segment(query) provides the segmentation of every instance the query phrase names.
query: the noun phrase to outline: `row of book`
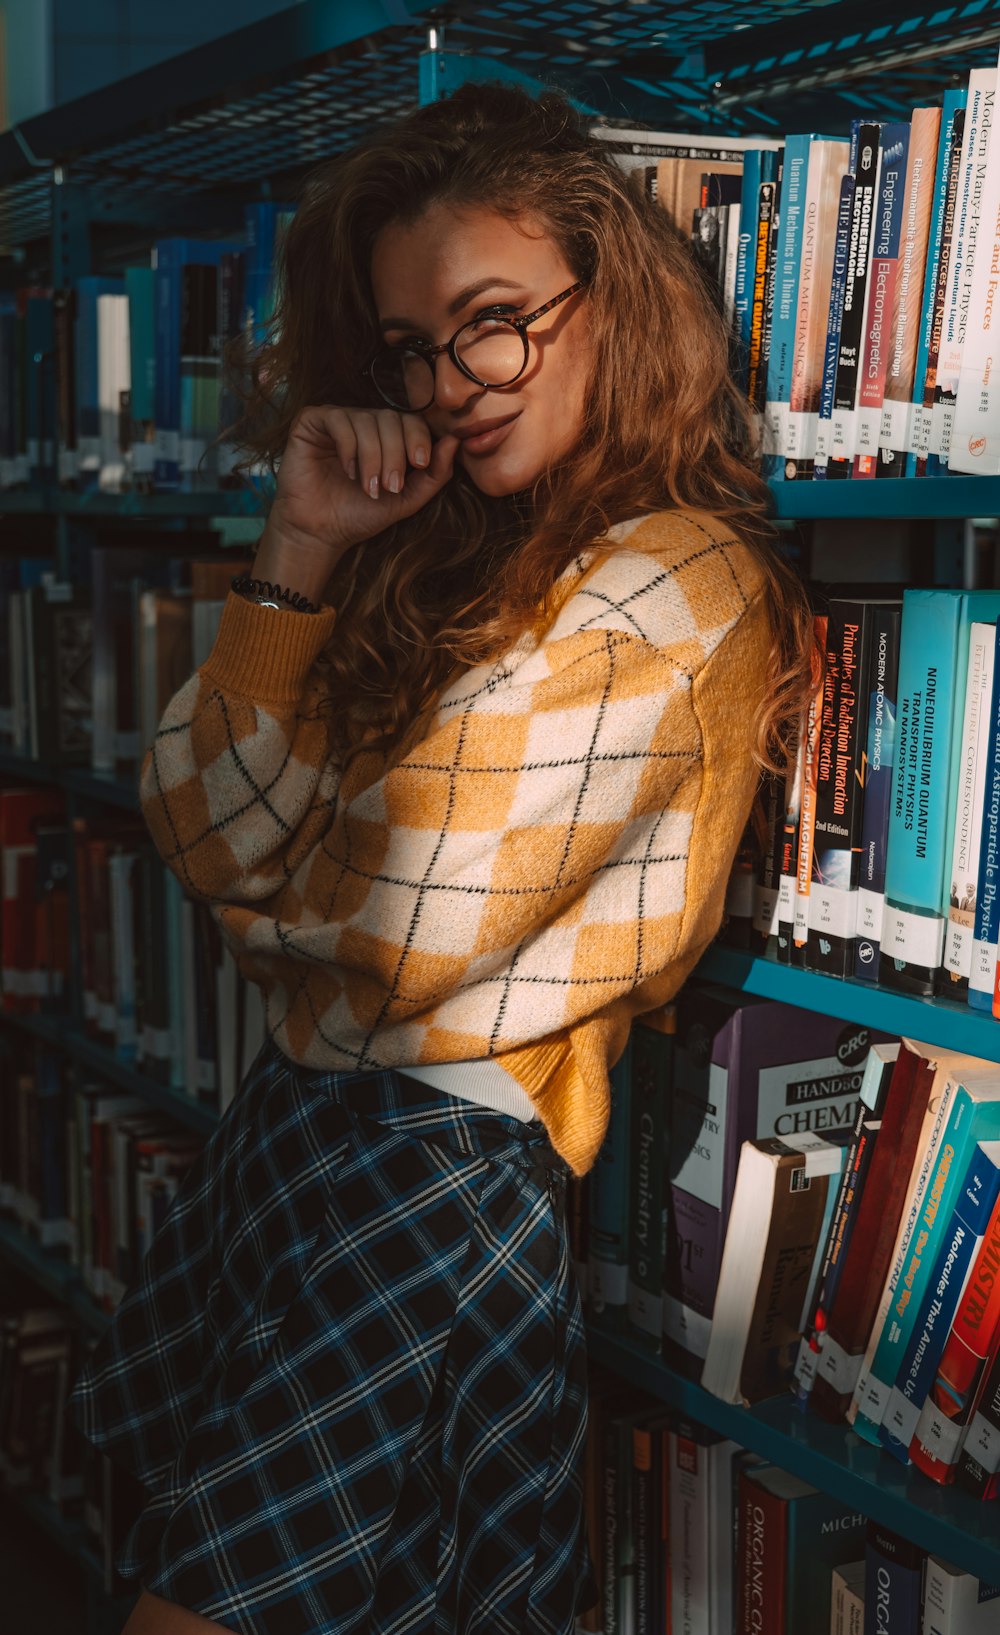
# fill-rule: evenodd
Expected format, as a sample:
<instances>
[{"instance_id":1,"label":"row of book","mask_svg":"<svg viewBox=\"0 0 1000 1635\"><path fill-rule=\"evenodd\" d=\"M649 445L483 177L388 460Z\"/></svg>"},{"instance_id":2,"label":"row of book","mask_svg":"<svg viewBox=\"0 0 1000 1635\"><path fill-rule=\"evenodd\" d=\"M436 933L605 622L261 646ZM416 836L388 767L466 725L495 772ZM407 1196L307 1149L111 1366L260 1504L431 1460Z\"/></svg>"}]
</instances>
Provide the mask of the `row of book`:
<instances>
[{"instance_id":1,"label":"row of book","mask_svg":"<svg viewBox=\"0 0 1000 1635\"><path fill-rule=\"evenodd\" d=\"M189 898L156 852L138 815L116 813L99 817L68 817L64 792L44 786L0 787L0 1012L74 1014L74 999L86 1034L108 1046L118 1058L186 1098L220 1113L227 1109L265 1037L264 1005L259 987L244 978L207 905ZM69 930L75 917L78 937L75 959Z\"/></svg>"},{"instance_id":2,"label":"row of book","mask_svg":"<svg viewBox=\"0 0 1000 1635\"><path fill-rule=\"evenodd\" d=\"M54 560L42 555L7 556L0 564L0 745L56 766L83 766L133 780L168 700L210 653L233 575L248 568L243 552L219 551L217 534L209 530L190 539L191 555L175 555L162 540L93 545L72 581L59 578Z\"/></svg>"},{"instance_id":3,"label":"row of book","mask_svg":"<svg viewBox=\"0 0 1000 1635\"><path fill-rule=\"evenodd\" d=\"M577 1630L612 1635L801 1635L883 1635L981 1635L1000 1630L1000 1587L989 1585L920 1548L800 1478L640 1396L600 1369L593 1369L589 1402L586 1487L589 1536L599 1593L595 1608L577 1620Z\"/></svg>"},{"instance_id":4,"label":"row of book","mask_svg":"<svg viewBox=\"0 0 1000 1635\"><path fill-rule=\"evenodd\" d=\"M900 600L835 596L815 619L818 659L815 691L800 723L797 752L783 777L765 786L766 811L757 829L749 828L730 882L725 939L786 963L924 996L936 993L1000 1015L997 963L1000 850L1000 667L996 662L1000 591L906 590Z\"/></svg>"},{"instance_id":5,"label":"row of book","mask_svg":"<svg viewBox=\"0 0 1000 1635\"><path fill-rule=\"evenodd\" d=\"M625 1054L614 1070L611 1120L594 1169L570 1189L569 1238L586 1307L593 1320L625 1333L727 1402L751 1404L790 1390L803 1408L836 1420L846 1415L858 1433L944 1485L957 1480L980 1499L996 1498L1000 1482L1000 1073L995 1064L691 979L671 1008L634 1024Z\"/></svg>"},{"instance_id":6,"label":"row of book","mask_svg":"<svg viewBox=\"0 0 1000 1635\"><path fill-rule=\"evenodd\" d=\"M246 206L243 234L220 240L172 237L156 240L145 264L126 267L121 275L86 275L64 289L33 285L0 294L0 488L57 482L68 488L176 492L232 486L234 450L213 443L220 429L235 422L239 411L223 367L223 347L241 333L257 339L273 312L275 253L292 207L264 200Z\"/></svg>"},{"instance_id":7,"label":"row of book","mask_svg":"<svg viewBox=\"0 0 1000 1635\"><path fill-rule=\"evenodd\" d=\"M1000 404L991 377L994 310L1000 237L1000 138L993 137L996 66L971 71L966 84L945 91L942 105L915 108L909 121L857 117L848 139L798 133L779 139L599 131L628 167L642 167L648 189L669 212L718 285L724 311L733 328L734 374L764 419L767 474L774 480L868 478L1000 472Z\"/></svg>"},{"instance_id":8,"label":"row of book","mask_svg":"<svg viewBox=\"0 0 1000 1635\"><path fill-rule=\"evenodd\" d=\"M890 1629L897 1635L990 1635L1000 1629L1000 1591L922 1550L803 1480L674 1414L652 1399L628 1390L603 1370L593 1369L589 1396L585 1491L586 1518L598 1598L593 1607L578 1616L576 1629L589 1635L667 1635L668 1630L695 1635L799 1635L804 1629L858 1635ZM66 1405L88 1345L56 1305L37 1303L0 1312L0 1491L41 1493L62 1518L81 1518L103 1566L103 1587L108 1594L130 1591L114 1567L119 1550L146 1497L134 1478L81 1437Z\"/></svg>"},{"instance_id":9,"label":"row of book","mask_svg":"<svg viewBox=\"0 0 1000 1635\"><path fill-rule=\"evenodd\" d=\"M0 1080L0 1213L16 1224L33 1246L76 1270L81 1284L99 1308L111 1314L135 1275L185 1175L202 1148L206 1139L132 1093L126 1093L43 1047L34 1046L4 1055Z\"/></svg>"}]
</instances>

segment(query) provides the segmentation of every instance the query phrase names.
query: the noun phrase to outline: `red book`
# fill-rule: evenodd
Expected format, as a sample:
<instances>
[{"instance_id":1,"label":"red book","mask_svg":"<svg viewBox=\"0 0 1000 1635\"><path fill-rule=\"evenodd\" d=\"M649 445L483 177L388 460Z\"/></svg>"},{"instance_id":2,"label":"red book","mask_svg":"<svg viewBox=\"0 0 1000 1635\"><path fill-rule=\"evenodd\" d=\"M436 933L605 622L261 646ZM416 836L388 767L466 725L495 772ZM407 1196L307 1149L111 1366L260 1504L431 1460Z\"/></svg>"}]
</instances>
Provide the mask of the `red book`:
<instances>
[{"instance_id":1,"label":"red book","mask_svg":"<svg viewBox=\"0 0 1000 1635\"><path fill-rule=\"evenodd\" d=\"M37 946L36 871L37 842L36 831L39 824L64 822L65 813L64 798L60 791L42 788L22 789L0 789L0 967L2 971L0 1008L13 1013L38 1009L40 971Z\"/></svg>"},{"instance_id":2,"label":"red book","mask_svg":"<svg viewBox=\"0 0 1000 1635\"><path fill-rule=\"evenodd\" d=\"M740 1470L738 1480L738 1571L737 1602L741 1628L757 1635L785 1635L785 1564L787 1544L787 1505L784 1499L756 1482L752 1471Z\"/></svg>"},{"instance_id":3,"label":"red book","mask_svg":"<svg viewBox=\"0 0 1000 1635\"><path fill-rule=\"evenodd\" d=\"M855 1227L847 1247L842 1271L829 1311L810 1402L824 1418L839 1422L850 1404L878 1306L907 1193L909 1177L938 1063L956 1060L954 1053L940 1052L924 1055L925 1046L903 1039L890 1084L880 1130L859 1205Z\"/></svg>"},{"instance_id":4,"label":"red book","mask_svg":"<svg viewBox=\"0 0 1000 1635\"><path fill-rule=\"evenodd\" d=\"M1000 1205L998 1201L983 1238L980 1251L964 1289L927 1401L924 1406L909 1450L913 1463L939 1483L950 1484L954 1479L965 1429L977 1407L991 1359L1000 1341Z\"/></svg>"}]
</instances>

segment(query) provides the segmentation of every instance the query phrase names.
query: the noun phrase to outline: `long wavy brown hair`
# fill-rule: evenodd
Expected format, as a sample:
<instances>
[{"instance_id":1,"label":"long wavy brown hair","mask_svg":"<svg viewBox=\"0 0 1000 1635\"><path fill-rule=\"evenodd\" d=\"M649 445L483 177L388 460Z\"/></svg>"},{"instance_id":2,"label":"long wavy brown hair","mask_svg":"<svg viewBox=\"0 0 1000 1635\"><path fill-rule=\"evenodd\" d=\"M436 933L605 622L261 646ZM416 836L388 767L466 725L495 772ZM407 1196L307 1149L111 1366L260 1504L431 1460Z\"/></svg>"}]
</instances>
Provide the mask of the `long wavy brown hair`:
<instances>
[{"instance_id":1,"label":"long wavy brown hair","mask_svg":"<svg viewBox=\"0 0 1000 1635\"><path fill-rule=\"evenodd\" d=\"M755 712L755 756L761 767L782 768L810 685L811 614L800 579L775 546L750 408L731 378L727 328L689 247L667 217L588 132L568 101L554 90L534 98L515 87L478 83L410 113L310 174L280 250L277 304L265 341L236 363L246 414L225 436L247 452L243 464L276 470L292 424L301 408L318 403L381 407L364 370L380 334L369 275L374 239L389 222L410 225L433 203L486 207L513 219L529 215L543 222L577 279L586 280L594 363L579 443L525 493L498 500L483 495L461 469L421 511L344 555L328 589L339 616L328 654L332 728L347 752L364 741L400 742L454 669L500 653L528 627L546 622L552 585L578 552L617 521L664 508L686 508L722 519L749 547L767 575L773 636L767 689Z\"/></svg>"}]
</instances>

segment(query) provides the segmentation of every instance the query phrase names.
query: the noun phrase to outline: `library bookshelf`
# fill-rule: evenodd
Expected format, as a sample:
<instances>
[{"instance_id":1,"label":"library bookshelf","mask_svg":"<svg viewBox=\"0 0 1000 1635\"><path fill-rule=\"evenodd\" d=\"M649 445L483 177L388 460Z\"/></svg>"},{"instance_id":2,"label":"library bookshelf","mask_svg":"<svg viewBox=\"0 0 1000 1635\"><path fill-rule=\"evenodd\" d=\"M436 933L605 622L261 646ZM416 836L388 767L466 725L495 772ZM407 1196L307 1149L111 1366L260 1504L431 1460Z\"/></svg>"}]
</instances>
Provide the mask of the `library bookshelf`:
<instances>
[{"instance_id":1,"label":"library bookshelf","mask_svg":"<svg viewBox=\"0 0 1000 1635\"><path fill-rule=\"evenodd\" d=\"M303 0L297 6L0 134L0 251L10 254L9 284L64 284L133 252L138 233L229 233L263 182L279 198L319 159L348 145L382 118L470 79L503 78L536 87L540 76L563 87L581 109L626 125L771 135L796 129L844 130L867 97L884 118L904 118L940 69L940 83L996 58L1000 5L941 8L926 18L914 6L885 0L874 21L855 0L761 0L751 8L731 0L692 5L665 0L565 0L427 3L419 0ZM1000 1525L995 1506L974 1504L895 1465L848 1431L799 1412L790 1398L773 1399L750 1411L726 1405L667 1367L659 1357L594 1318L587 1322L591 1358L685 1415L771 1459L980 1577L1000 1583ZM942 999L919 1000L869 984L815 975L716 945L703 957L698 974L733 987L1000 1062L1000 1022ZM61 568L104 522L174 525L170 545L182 549L184 523L261 515L261 495L251 489L178 493L78 493L54 485L0 489L0 541L14 538L19 526L48 527ZM791 527L817 521L1000 518L1000 478L951 477L860 483L781 482L772 488L774 519ZM71 1015L0 1013L0 1026L37 1040L206 1135L216 1118L84 1032L77 1007ZM67 1307L87 1332L99 1333L108 1321L66 1263L37 1249L26 1233L5 1220L0 1223L0 1259ZM0 776L61 785L73 809L136 812L135 784L78 768L58 768L0 749ZM88 1537L37 1494L13 1489L11 1494L85 1570L95 1585L88 1635L99 1635L101 1568Z\"/></svg>"}]
</instances>

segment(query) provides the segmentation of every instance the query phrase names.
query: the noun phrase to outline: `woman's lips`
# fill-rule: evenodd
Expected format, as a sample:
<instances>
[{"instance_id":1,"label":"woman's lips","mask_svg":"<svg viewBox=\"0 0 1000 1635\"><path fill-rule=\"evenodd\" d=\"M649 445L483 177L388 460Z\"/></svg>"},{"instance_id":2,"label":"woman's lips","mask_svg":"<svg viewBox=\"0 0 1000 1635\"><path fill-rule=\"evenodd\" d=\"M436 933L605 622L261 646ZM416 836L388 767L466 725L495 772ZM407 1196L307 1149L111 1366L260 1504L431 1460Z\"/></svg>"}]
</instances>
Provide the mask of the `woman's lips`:
<instances>
[{"instance_id":1,"label":"woman's lips","mask_svg":"<svg viewBox=\"0 0 1000 1635\"><path fill-rule=\"evenodd\" d=\"M474 436L462 435L461 446L464 451L475 454L481 454L490 452L502 443L520 416L514 416L501 424Z\"/></svg>"}]
</instances>

